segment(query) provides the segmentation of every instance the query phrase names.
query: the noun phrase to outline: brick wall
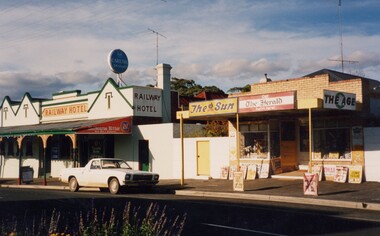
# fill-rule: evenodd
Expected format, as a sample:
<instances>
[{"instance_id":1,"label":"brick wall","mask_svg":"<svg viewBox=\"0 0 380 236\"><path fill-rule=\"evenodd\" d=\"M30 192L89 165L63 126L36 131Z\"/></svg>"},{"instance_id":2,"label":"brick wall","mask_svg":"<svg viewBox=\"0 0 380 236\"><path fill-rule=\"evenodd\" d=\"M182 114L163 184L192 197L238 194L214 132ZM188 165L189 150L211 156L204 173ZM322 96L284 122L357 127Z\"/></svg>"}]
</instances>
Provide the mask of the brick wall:
<instances>
[{"instance_id":1,"label":"brick wall","mask_svg":"<svg viewBox=\"0 0 380 236\"><path fill-rule=\"evenodd\" d=\"M309 77L267 82L265 83L257 83L251 85L251 92L247 93L242 93L237 96L252 95L256 95L288 91L297 91L297 99L319 98L323 99L323 89L345 92L350 93L355 93L357 102L363 103L363 88L362 79L357 79L340 81L336 82L329 82L328 74L309 78Z\"/></svg>"}]
</instances>

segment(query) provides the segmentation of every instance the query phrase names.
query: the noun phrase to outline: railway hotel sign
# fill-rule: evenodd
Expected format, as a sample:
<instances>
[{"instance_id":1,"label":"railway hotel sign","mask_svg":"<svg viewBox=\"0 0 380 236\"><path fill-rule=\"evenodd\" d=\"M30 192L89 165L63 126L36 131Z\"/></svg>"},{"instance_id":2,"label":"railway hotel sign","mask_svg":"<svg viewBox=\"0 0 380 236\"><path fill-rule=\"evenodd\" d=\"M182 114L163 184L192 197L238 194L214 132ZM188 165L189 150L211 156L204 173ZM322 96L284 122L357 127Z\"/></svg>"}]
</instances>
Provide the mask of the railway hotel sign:
<instances>
[{"instance_id":1,"label":"railway hotel sign","mask_svg":"<svg viewBox=\"0 0 380 236\"><path fill-rule=\"evenodd\" d=\"M133 97L134 115L138 116L155 117L161 117L162 115L162 95L161 90L154 89L150 88L144 88L136 87L133 91Z\"/></svg>"},{"instance_id":2,"label":"railway hotel sign","mask_svg":"<svg viewBox=\"0 0 380 236\"><path fill-rule=\"evenodd\" d=\"M324 94L323 99L324 108L336 109L347 110L356 110L356 94L341 92L336 91L324 90Z\"/></svg>"},{"instance_id":3,"label":"railway hotel sign","mask_svg":"<svg viewBox=\"0 0 380 236\"><path fill-rule=\"evenodd\" d=\"M42 113L44 117L48 117L61 116L73 115L87 113L87 103L80 103L82 104L77 104L62 106L57 106L44 108Z\"/></svg>"}]
</instances>

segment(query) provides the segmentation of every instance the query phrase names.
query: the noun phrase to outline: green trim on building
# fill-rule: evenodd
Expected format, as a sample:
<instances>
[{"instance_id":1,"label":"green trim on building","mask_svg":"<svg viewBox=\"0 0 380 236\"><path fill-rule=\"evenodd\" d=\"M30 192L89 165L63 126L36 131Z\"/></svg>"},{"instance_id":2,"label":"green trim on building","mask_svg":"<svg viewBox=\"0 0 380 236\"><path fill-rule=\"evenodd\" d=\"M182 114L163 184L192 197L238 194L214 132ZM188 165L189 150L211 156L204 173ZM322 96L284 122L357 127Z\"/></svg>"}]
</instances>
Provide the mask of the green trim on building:
<instances>
[{"instance_id":1,"label":"green trim on building","mask_svg":"<svg viewBox=\"0 0 380 236\"><path fill-rule=\"evenodd\" d=\"M120 89L117 85L115 81L111 78L109 78L103 86L101 90L99 92L94 101L89 108L88 111L89 112L97 101L100 96L107 85L110 83L120 95L127 104L133 109L133 106L131 104L120 91Z\"/></svg>"},{"instance_id":2,"label":"green trim on building","mask_svg":"<svg viewBox=\"0 0 380 236\"><path fill-rule=\"evenodd\" d=\"M82 102L86 102L89 100L87 99L80 99L82 100L69 101L65 102L55 103L43 105L40 106L43 107L47 107L52 106L63 105Z\"/></svg>"}]
</instances>

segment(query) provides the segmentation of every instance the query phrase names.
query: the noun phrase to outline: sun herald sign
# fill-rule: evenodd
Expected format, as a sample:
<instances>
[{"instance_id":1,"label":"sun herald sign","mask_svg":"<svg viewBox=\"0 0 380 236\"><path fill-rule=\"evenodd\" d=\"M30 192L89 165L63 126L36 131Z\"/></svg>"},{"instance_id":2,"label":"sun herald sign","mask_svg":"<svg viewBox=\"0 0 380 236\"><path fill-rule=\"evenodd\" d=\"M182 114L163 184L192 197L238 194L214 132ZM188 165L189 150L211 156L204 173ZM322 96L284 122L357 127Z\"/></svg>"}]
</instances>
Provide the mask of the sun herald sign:
<instances>
[{"instance_id":1,"label":"sun herald sign","mask_svg":"<svg viewBox=\"0 0 380 236\"><path fill-rule=\"evenodd\" d=\"M295 94L294 90L289 92L271 93L272 94L256 95L239 97L239 113L258 112L267 111L280 110L295 109Z\"/></svg>"},{"instance_id":2,"label":"sun herald sign","mask_svg":"<svg viewBox=\"0 0 380 236\"><path fill-rule=\"evenodd\" d=\"M324 108L334 109L347 110L356 110L356 94L340 92L336 91L324 90L324 95L323 100Z\"/></svg>"},{"instance_id":3,"label":"sun herald sign","mask_svg":"<svg viewBox=\"0 0 380 236\"><path fill-rule=\"evenodd\" d=\"M190 117L201 116L213 115L228 114L232 114L237 112L237 98L229 98L225 99L213 100L201 102L193 102L189 104L189 115Z\"/></svg>"}]
</instances>

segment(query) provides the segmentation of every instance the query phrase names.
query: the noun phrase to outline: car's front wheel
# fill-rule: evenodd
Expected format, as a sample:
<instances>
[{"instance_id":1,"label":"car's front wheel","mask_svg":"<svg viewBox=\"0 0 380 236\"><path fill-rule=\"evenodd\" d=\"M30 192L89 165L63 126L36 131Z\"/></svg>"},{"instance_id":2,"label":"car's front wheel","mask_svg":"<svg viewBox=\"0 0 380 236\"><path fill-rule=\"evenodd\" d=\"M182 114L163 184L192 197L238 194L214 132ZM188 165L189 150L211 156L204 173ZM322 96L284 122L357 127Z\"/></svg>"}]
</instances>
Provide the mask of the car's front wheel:
<instances>
[{"instance_id":1,"label":"car's front wheel","mask_svg":"<svg viewBox=\"0 0 380 236\"><path fill-rule=\"evenodd\" d=\"M112 178L109 182L109 190L111 194L118 194L120 190L120 186L119 182L117 178Z\"/></svg>"},{"instance_id":2,"label":"car's front wheel","mask_svg":"<svg viewBox=\"0 0 380 236\"><path fill-rule=\"evenodd\" d=\"M77 192L79 189L79 185L76 178L75 177L71 177L69 181L69 188L71 192Z\"/></svg>"}]
</instances>

